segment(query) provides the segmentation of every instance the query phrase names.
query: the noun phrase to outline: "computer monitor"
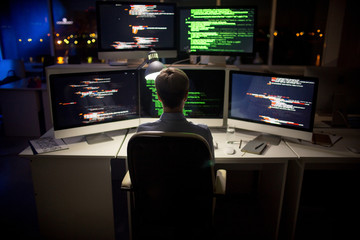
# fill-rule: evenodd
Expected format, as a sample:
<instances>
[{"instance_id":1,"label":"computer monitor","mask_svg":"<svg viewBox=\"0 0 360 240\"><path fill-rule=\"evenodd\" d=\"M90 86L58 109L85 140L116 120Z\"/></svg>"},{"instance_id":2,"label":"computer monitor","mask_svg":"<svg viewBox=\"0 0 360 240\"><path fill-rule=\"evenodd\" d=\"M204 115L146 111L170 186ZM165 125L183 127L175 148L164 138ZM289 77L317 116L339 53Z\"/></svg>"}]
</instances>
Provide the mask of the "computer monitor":
<instances>
[{"instance_id":1,"label":"computer monitor","mask_svg":"<svg viewBox=\"0 0 360 240\"><path fill-rule=\"evenodd\" d=\"M291 76L266 73L254 73L231 70L229 82L229 107L227 125L235 127L259 132L270 135L267 136L278 136L275 140L279 142L282 136L311 141L313 127L318 84L317 78Z\"/></svg>"},{"instance_id":2,"label":"computer monitor","mask_svg":"<svg viewBox=\"0 0 360 240\"><path fill-rule=\"evenodd\" d=\"M98 43L98 55L99 59L109 60L110 64L115 62L119 59L138 59L145 58L148 52L152 49L157 51L160 58L173 58L177 56L176 27L176 4L170 3L148 2L144 3L138 2L108 1L96 1Z\"/></svg>"},{"instance_id":3,"label":"computer monitor","mask_svg":"<svg viewBox=\"0 0 360 240\"><path fill-rule=\"evenodd\" d=\"M109 71L89 72L58 74L53 74L49 75L48 82L51 107L51 112L55 138L64 138L78 136L86 136L89 144L92 139L100 139L99 136L103 136L103 133L110 131L129 128L138 126L139 122L138 91L138 76L136 70L120 70L116 71Z\"/></svg>"},{"instance_id":4,"label":"computer monitor","mask_svg":"<svg viewBox=\"0 0 360 240\"><path fill-rule=\"evenodd\" d=\"M183 113L188 120L195 123L207 124L210 127L218 127L223 126L224 106L225 82L225 69L181 69L189 76L190 86L187 102L186 101ZM140 109L140 123L149 122L154 121L160 117L163 112L162 103L158 100L156 92L155 83L154 79L146 80L142 70L142 74L140 77L140 101L141 105Z\"/></svg>"},{"instance_id":5,"label":"computer monitor","mask_svg":"<svg viewBox=\"0 0 360 240\"><path fill-rule=\"evenodd\" d=\"M206 7L196 8L184 7L179 9L179 28L180 32L179 41L179 50L187 52L197 55L219 55L223 56L240 55L250 55L254 53L254 39L256 23L256 7Z\"/></svg>"}]
</instances>

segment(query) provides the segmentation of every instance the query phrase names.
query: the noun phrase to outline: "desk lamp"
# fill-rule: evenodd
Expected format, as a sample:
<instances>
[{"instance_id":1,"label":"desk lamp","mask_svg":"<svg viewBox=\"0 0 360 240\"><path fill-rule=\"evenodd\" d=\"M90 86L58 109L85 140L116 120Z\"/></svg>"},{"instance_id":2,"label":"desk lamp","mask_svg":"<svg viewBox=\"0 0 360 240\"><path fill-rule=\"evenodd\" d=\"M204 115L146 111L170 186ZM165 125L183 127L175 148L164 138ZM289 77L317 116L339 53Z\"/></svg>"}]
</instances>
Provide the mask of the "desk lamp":
<instances>
[{"instance_id":1,"label":"desk lamp","mask_svg":"<svg viewBox=\"0 0 360 240\"><path fill-rule=\"evenodd\" d=\"M147 59L143 60L145 61L136 69L141 69L145 64L149 64L148 65L145 71L145 79L149 80L150 79L155 80L155 79L162 69L166 67L159 61L159 58L157 52L153 50L151 50L148 54Z\"/></svg>"}]
</instances>

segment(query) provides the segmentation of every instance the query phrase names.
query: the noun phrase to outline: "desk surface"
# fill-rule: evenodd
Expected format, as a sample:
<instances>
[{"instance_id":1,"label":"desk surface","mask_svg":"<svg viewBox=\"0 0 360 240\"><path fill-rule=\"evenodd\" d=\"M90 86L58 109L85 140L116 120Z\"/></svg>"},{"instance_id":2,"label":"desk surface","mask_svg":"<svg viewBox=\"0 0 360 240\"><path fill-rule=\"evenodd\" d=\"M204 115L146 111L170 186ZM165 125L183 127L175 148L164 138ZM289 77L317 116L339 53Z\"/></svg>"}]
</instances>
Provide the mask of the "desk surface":
<instances>
[{"instance_id":1,"label":"desk surface","mask_svg":"<svg viewBox=\"0 0 360 240\"><path fill-rule=\"evenodd\" d=\"M328 159L349 159L360 160L360 155L349 151L345 146L356 146L360 147L360 129L322 129L323 133L336 134L344 137L332 147L324 147L307 142L303 142L293 139L288 139L282 140L278 146L269 145L261 155L241 152L239 148L239 143L231 144L226 143L226 134L224 128L211 129L214 141L219 145L215 152L215 163L271 163L282 162L286 160L297 159ZM84 137L76 137L63 139L70 147L70 149L47 153L40 155L63 156L106 156L111 157L126 158L127 154L127 145L130 138L136 131L136 129L129 129L128 135L126 130L120 130L106 133L113 138L113 141L100 143L94 145L90 145L85 141ZM249 141L255 138L259 133L237 129L235 135L237 139L242 140L242 148ZM224 152L224 148L230 146L235 149L235 154L229 155ZM34 155L29 147L19 154L23 156L29 156ZM53 136L53 131L49 130L44 136Z\"/></svg>"},{"instance_id":2,"label":"desk surface","mask_svg":"<svg viewBox=\"0 0 360 240\"><path fill-rule=\"evenodd\" d=\"M259 155L241 152L239 148L238 149L239 143L231 144L226 144L226 136L225 129L221 128L214 128L216 129L211 129L213 137L214 142L217 142L218 147L215 151L215 162L218 163L276 163L283 162L289 159L297 157L287 145L283 141L277 146L269 146L264 150L263 154ZM235 134L236 138L242 141L242 148L249 141L255 138L259 134L253 132L237 130ZM126 158L127 154L127 149L126 147L130 138L133 136L137 129L131 129L129 133L124 141L123 146L120 150L118 156L120 158ZM224 148L230 146L235 149L235 154L231 155L227 155L224 151Z\"/></svg>"},{"instance_id":3,"label":"desk surface","mask_svg":"<svg viewBox=\"0 0 360 240\"><path fill-rule=\"evenodd\" d=\"M356 146L360 149L360 129L339 129L326 128L322 129L316 129L316 132L319 132L343 137L331 147L326 147L317 145L307 142L300 142L296 140L292 139L287 139L286 141L291 148L295 151L299 158L304 159L315 161L320 161L323 159L327 159L327 161L333 161L337 159L360 159L360 154L353 153L346 148L348 146Z\"/></svg>"},{"instance_id":4,"label":"desk surface","mask_svg":"<svg viewBox=\"0 0 360 240\"><path fill-rule=\"evenodd\" d=\"M135 133L137 129L130 129L127 135L127 130L122 130L106 133L113 137L113 141L89 145L82 137L65 139L69 149L34 156L29 147L24 150L20 155L33 159L32 166L32 171L34 182L34 187L37 192L36 198L39 221L45 234L67 237L77 235L85 234L87 239L98 234L108 234L110 240L114 232L111 182L111 159L115 157L126 158L127 146L130 137ZM360 131L328 129L342 135L343 139L330 148L326 148L309 143L297 142L293 140L282 140L278 146L270 146L260 155L241 152L238 148L238 143L234 144L237 152L233 155L226 155L223 150L227 145L225 129L220 128L212 130L214 141L218 143L218 147L215 151L215 162L218 167L234 170L261 170L261 177L258 184L258 191L260 202L266 216L265 222L267 227L268 234L273 240L278 237L283 201L287 200L285 210L291 213L286 215L289 223L295 222L301 190L302 177L305 166L301 161L307 161L311 163L319 161L324 164L353 161L358 164L360 160L360 154L354 154L345 149L345 145L349 143L359 143ZM243 147L250 140L254 139L259 133L246 131L237 129L235 135L237 139L242 140ZM294 183L286 195L287 199L283 200L285 192L286 178L289 176L294 178ZM95 229L91 228L99 219L101 227ZM59 229L57 224L60 218L65 224ZM289 171L289 165L296 166L298 171ZM48 131L44 136L53 136L53 131ZM94 213L85 218L83 213ZM289 224L290 233L294 228ZM90 227L93 232L86 231ZM106 206L105 212L102 206ZM237 184L234 188L239 188Z\"/></svg>"},{"instance_id":5,"label":"desk surface","mask_svg":"<svg viewBox=\"0 0 360 240\"><path fill-rule=\"evenodd\" d=\"M250 162L254 162L259 161L267 163L281 162L292 158L296 158L296 155L288 147L282 140L278 146L268 145L260 155L242 152L241 150L247 143L255 138L259 133L241 130L237 129L235 133L235 141L242 141L241 149L239 147L239 143L229 144L226 141L226 136L225 129L212 129L212 133L214 141L218 144L218 149L215 149L215 159L216 163L229 163ZM224 149L229 146L235 148L235 154L229 155L224 152Z\"/></svg>"},{"instance_id":6,"label":"desk surface","mask_svg":"<svg viewBox=\"0 0 360 240\"><path fill-rule=\"evenodd\" d=\"M91 145L86 142L84 137L76 137L68 138L64 139L65 143L69 145L69 149L41 154L41 156L77 156L82 157L80 156L89 157L107 157L114 158L116 157L124 139L126 135L126 130L120 130L116 131L106 133L114 140L105 142L94 144L96 145ZM19 154L22 156L33 156L32 150L28 147ZM51 129L43 136L53 136L53 130Z\"/></svg>"}]
</instances>

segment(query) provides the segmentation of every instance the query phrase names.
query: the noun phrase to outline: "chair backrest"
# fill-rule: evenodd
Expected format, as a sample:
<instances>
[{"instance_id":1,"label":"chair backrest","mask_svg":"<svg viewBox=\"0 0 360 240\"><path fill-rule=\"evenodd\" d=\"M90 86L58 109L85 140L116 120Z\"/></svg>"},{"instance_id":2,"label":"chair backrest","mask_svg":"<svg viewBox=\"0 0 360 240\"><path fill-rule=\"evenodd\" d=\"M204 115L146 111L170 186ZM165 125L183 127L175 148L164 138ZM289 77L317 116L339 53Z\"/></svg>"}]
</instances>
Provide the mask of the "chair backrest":
<instances>
[{"instance_id":1,"label":"chair backrest","mask_svg":"<svg viewBox=\"0 0 360 240\"><path fill-rule=\"evenodd\" d=\"M198 135L189 133L140 132L136 134L129 140L127 152L129 171L133 188L134 200L134 210L136 215L140 221L148 226L153 224L152 229L156 226L160 228L166 226L176 227L184 229L198 228L202 225L206 225L211 224L212 218L213 195L214 187L213 157L208 144L205 139Z\"/></svg>"}]
</instances>

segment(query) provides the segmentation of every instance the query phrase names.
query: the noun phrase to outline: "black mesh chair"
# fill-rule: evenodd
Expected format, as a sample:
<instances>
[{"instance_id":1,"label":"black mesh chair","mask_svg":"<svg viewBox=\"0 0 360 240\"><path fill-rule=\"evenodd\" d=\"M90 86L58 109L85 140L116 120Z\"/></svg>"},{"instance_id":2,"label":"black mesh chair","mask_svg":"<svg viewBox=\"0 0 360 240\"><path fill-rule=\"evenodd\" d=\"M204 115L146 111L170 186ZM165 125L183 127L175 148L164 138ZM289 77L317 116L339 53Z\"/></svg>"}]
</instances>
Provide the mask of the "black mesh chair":
<instances>
[{"instance_id":1,"label":"black mesh chair","mask_svg":"<svg viewBox=\"0 0 360 240\"><path fill-rule=\"evenodd\" d=\"M123 180L122 189L130 190L131 222L131 235L133 239L211 239L214 235L213 216L216 194L225 194L226 170L218 170L216 180L213 165L213 157L208 144L201 136L195 134L187 133L142 132L134 134L129 141L127 150L128 172Z\"/></svg>"}]
</instances>

